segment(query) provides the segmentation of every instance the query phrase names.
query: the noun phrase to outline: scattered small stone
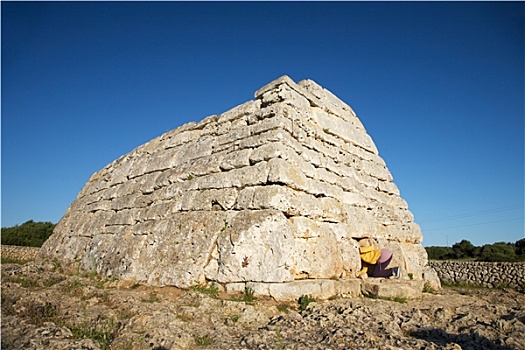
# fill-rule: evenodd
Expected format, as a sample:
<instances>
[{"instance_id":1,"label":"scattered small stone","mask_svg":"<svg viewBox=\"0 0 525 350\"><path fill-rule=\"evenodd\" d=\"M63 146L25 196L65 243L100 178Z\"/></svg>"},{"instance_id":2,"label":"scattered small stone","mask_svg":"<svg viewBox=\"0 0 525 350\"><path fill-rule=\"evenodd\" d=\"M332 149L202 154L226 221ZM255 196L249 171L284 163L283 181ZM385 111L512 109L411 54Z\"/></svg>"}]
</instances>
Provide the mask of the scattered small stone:
<instances>
[{"instance_id":1,"label":"scattered small stone","mask_svg":"<svg viewBox=\"0 0 525 350\"><path fill-rule=\"evenodd\" d=\"M360 348L365 349L427 349L431 350L488 349L504 350L513 349L525 349L525 294L511 289L472 289L446 288L435 294L424 293L422 297L401 303L393 300L359 297L318 300L302 311L298 302L283 304L270 298L255 295L256 299L250 303L230 298L229 294L211 295L198 291L143 286L133 289L131 285L106 283L98 277L69 275L41 268L35 262L24 266L2 264L2 349L56 350L61 349L95 350L114 349L140 350L147 349L183 350L188 349L303 349L307 350ZM63 282L46 286L23 286L23 280L48 279L59 275ZM153 302L147 298L152 292L157 296ZM97 298L98 303L90 305L91 298Z\"/></svg>"}]
</instances>

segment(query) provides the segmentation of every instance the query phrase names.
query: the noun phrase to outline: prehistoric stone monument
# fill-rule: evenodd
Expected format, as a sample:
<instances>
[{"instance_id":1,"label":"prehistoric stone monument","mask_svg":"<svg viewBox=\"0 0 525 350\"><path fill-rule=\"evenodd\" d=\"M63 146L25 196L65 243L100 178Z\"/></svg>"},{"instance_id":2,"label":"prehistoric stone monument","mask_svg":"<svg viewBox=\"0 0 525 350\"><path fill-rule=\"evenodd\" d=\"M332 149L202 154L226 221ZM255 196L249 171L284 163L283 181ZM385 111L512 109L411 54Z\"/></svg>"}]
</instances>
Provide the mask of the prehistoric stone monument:
<instances>
[{"instance_id":1,"label":"prehistoric stone monument","mask_svg":"<svg viewBox=\"0 0 525 350\"><path fill-rule=\"evenodd\" d=\"M92 176L73 202L40 252L42 258L58 258L64 265L101 274L158 286L169 285L185 288L209 282L221 284L228 290L239 290L248 285L259 293L277 297L289 294L305 294L305 290L335 288L340 292L349 287L333 286L334 281L354 280L360 265L357 239L368 236L395 253L392 265L402 266L417 281L421 281L434 271L428 269L427 255L421 244L422 234L370 137L352 109L330 92L308 79L297 83L284 75L254 93L256 100L247 102L219 115L210 116L198 123L189 123L156 138L116 160Z\"/></svg>"}]
</instances>

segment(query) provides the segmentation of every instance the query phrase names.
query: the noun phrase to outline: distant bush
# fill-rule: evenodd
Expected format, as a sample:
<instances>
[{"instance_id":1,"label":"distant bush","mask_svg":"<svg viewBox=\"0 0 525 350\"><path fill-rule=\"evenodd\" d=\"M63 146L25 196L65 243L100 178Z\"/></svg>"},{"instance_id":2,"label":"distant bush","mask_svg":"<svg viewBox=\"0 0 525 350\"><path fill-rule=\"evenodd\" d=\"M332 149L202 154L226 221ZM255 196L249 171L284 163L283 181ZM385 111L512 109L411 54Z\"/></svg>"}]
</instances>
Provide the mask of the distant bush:
<instances>
[{"instance_id":1,"label":"distant bush","mask_svg":"<svg viewBox=\"0 0 525 350\"><path fill-rule=\"evenodd\" d=\"M481 248L478 260L482 261L495 262L510 262L518 260L515 249L514 244L501 242L485 245Z\"/></svg>"},{"instance_id":2,"label":"distant bush","mask_svg":"<svg viewBox=\"0 0 525 350\"><path fill-rule=\"evenodd\" d=\"M56 225L50 222L34 222L33 220L29 220L21 225L17 225L13 227L2 227L1 232L1 245L15 245L22 246L41 247L44 242L48 239Z\"/></svg>"},{"instance_id":3,"label":"distant bush","mask_svg":"<svg viewBox=\"0 0 525 350\"><path fill-rule=\"evenodd\" d=\"M525 237L524 239L518 240L515 244L516 254L519 255L525 255Z\"/></svg>"},{"instance_id":4,"label":"distant bush","mask_svg":"<svg viewBox=\"0 0 525 350\"><path fill-rule=\"evenodd\" d=\"M425 248L427 252L428 256L429 259L436 260L448 260L457 258L452 248L448 247L434 246L430 246L432 247L427 247Z\"/></svg>"},{"instance_id":5,"label":"distant bush","mask_svg":"<svg viewBox=\"0 0 525 350\"><path fill-rule=\"evenodd\" d=\"M499 242L491 244L486 244L480 247L476 247L467 240L463 240L459 243L455 243L452 247L433 246L425 248L427 252L429 259L436 260L451 260L464 259L491 262L508 262L525 261L525 239L521 239L514 243Z\"/></svg>"},{"instance_id":6,"label":"distant bush","mask_svg":"<svg viewBox=\"0 0 525 350\"><path fill-rule=\"evenodd\" d=\"M453 249L455 255L459 258L475 258L478 252L477 248L469 241L467 240L462 240L461 242L453 244L452 247L452 251Z\"/></svg>"}]
</instances>

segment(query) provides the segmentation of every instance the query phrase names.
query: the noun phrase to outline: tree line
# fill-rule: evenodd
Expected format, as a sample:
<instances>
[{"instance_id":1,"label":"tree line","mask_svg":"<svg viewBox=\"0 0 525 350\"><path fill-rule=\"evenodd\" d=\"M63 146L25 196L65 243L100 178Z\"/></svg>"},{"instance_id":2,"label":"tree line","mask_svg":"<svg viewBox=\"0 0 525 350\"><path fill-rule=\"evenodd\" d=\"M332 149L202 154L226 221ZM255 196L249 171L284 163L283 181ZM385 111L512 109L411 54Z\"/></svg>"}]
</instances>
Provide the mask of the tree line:
<instances>
[{"instance_id":1,"label":"tree line","mask_svg":"<svg viewBox=\"0 0 525 350\"><path fill-rule=\"evenodd\" d=\"M48 239L56 225L50 222L34 222L32 219L22 224L11 227L2 227L1 232L1 245L15 245L22 246L41 247L44 242Z\"/></svg>"},{"instance_id":2,"label":"tree line","mask_svg":"<svg viewBox=\"0 0 525 350\"><path fill-rule=\"evenodd\" d=\"M510 262L525 261L525 238L519 240L514 243L498 242L491 244L486 244L482 246L474 246L469 240L462 240L461 242L453 244L452 247L433 246L425 248L427 252L429 259L436 260L468 260L492 262Z\"/></svg>"}]
</instances>

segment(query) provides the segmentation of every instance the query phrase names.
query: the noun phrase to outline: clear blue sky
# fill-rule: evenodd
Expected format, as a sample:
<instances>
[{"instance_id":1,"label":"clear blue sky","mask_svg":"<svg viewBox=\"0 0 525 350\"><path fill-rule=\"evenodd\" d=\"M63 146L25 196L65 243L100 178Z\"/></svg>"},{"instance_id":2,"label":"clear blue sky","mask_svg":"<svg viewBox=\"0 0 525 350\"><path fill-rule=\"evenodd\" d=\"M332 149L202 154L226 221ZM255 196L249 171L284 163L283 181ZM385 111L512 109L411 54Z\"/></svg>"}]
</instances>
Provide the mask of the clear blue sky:
<instances>
[{"instance_id":1,"label":"clear blue sky","mask_svg":"<svg viewBox=\"0 0 525 350\"><path fill-rule=\"evenodd\" d=\"M150 140L189 121L198 121L209 115L218 114L253 98L254 91L284 73L296 80L311 78L352 106L373 139L424 234L424 246L452 244L466 238L476 245L504 241L513 242L524 237L524 2L382 2L283 3L89 2L1 2L1 65L2 227L14 226L28 220L57 222L91 175L115 159Z\"/></svg>"}]
</instances>

